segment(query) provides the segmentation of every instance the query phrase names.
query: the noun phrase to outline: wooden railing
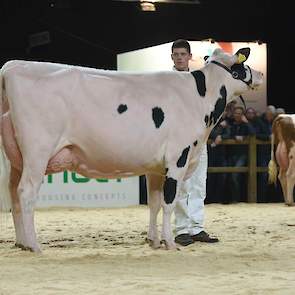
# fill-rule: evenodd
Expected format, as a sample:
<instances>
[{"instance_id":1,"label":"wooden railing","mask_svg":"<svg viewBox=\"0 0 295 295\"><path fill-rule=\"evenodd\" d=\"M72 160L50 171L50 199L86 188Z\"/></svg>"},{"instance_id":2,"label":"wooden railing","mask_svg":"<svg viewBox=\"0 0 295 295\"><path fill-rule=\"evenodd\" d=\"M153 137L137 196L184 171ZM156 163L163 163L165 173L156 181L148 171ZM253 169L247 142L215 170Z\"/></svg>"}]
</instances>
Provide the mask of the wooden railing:
<instances>
[{"instance_id":1,"label":"wooden railing","mask_svg":"<svg viewBox=\"0 0 295 295\"><path fill-rule=\"evenodd\" d=\"M267 167L257 167L257 145L260 144L267 145L265 144L270 144L270 141L264 141L256 139L255 135L246 138L242 141L237 142L236 140L232 139L223 140L220 144L227 145L235 145L248 144L248 166L244 167L208 167L208 173L248 173L248 194L247 198L248 202L253 203L257 202L257 173L265 172L269 171ZM212 141L208 140L209 145Z\"/></svg>"}]
</instances>

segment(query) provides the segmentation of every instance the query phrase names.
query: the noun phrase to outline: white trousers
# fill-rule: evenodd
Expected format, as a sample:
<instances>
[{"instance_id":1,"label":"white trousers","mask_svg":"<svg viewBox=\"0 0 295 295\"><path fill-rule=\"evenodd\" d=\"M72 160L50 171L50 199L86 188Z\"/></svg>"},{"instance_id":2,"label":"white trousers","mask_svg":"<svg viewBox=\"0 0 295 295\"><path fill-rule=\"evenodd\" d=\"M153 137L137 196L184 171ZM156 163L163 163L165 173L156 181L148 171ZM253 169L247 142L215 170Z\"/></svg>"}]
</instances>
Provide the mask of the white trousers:
<instances>
[{"instance_id":1,"label":"white trousers","mask_svg":"<svg viewBox=\"0 0 295 295\"><path fill-rule=\"evenodd\" d=\"M179 200L177 201L174 213L175 213L175 227L176 235L183 234L187 234L194 235L200 233L204 228L204 202L206 195L206 189L207 171L208 163L207 146L205 143L201 151L199 162L194 172L190 178L184 181L183 185L180 190L179 196Z\"/></svg>"}]
</instances>

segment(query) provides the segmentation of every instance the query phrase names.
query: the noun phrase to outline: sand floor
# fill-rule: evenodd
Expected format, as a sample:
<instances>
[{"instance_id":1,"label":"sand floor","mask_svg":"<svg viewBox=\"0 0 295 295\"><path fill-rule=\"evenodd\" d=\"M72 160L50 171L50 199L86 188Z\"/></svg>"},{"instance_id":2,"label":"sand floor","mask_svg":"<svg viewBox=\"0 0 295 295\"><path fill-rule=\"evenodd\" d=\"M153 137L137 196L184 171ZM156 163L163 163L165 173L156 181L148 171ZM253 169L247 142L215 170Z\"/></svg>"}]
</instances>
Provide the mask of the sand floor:
<instances>
[{"instance_id":1,"label":"sand floor","mask_svg":"<svg viewBox=\"0 0 295 295\"><path fill-rule=\"evenodd\" d=\"M207 204L205 208L207 231L219 237L221 241L215 244L198 243L172 251L151 249L145 242L148 226L148 207L143 205L134 207L118 209L59 209L39 210L34 213L38 237L43 250L42 254L36 254L24 251L14 247L14 230L10 215L1 217L0 236L0 294L118 294L123 295L140 294L240 294L291 295L295 294L295 207L286 207L283 203L263 204L253 204L240 203L228 205Z\"/></svg>"}]
</instances>

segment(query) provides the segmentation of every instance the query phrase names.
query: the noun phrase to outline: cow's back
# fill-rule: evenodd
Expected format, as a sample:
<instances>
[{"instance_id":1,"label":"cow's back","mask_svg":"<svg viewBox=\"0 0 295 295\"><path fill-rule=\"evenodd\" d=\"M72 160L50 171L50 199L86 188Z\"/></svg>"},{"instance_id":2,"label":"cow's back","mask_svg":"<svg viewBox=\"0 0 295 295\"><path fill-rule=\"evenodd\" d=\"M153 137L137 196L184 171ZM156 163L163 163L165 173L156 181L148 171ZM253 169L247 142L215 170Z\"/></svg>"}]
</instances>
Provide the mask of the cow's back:
<instances>
[{"instance_id":1,"label":"cow's back","mask_svg":"<svg viewBox=\"0 0 295 295\"><path fill-rule=\"evenodd\" d=\"M275 144L279 144L279 141L284 141L286 145L287 149L288 153L289 152L291 147L295 142L295 115L281 114L277 116L273 122L272 131L274 135L275 140Z\"/></svg>"},{"instance_id":2,"label":"cow's back","mask_svg":"<svg viewBox=\"0 0 295 295\"><path fill-rule=\"evenodd\" d=\"M172 72L146 73L122 73L50 63L21 61L11 61L4 65L2 72L7 81L6 92L11 105L13 124L18 134L22 134L32 142L40 140L56 141L54 154L67 145L79 147L80 155L103 167L108 166L112 161L114 167L135 169L131 166L147 166L156 165L163 160L163 156L168 144L177 145L178 141L183 143L181 149L193 142L196 131L190 127L196 119L195 106L201 102L191 90L195 88L194 81L189 73L183 74ZM199 118L203 124L203 118Z\"/></svg>"}]
</instances>

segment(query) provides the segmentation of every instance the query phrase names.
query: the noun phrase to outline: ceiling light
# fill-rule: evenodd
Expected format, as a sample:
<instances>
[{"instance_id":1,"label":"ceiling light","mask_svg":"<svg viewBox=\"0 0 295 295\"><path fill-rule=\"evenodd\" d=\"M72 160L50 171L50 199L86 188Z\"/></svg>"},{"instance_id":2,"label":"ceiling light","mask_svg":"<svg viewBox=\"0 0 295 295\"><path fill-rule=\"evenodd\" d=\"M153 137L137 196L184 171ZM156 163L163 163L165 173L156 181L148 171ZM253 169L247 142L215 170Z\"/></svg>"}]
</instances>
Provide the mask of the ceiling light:
<instances>
[{"instance_id":1,"label":"ceiling light","mask_svg":"<svg viewBox=\"0 0 295 295\"><path fill-rule=\"evenodd\" d=\"M152 2L154 1L141 1L140 6L141 6L141 10L144 11L156 11L156 8L154 3Z\"/></svg>"}]
</instances>

